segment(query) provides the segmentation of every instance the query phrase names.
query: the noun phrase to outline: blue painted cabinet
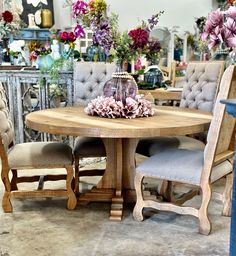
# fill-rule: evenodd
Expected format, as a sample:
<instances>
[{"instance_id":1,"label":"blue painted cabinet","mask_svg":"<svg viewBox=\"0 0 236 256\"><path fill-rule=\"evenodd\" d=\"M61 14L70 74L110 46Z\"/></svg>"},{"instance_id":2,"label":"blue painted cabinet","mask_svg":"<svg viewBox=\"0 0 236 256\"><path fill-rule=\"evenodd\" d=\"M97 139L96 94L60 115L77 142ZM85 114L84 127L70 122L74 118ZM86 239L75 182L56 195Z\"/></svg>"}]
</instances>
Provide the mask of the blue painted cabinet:
<instances>
[{"instance_id":1,"label":"blue painted cabinet","mask_svg":"<svg viewBox=\"0 0 236 256\"><path fill-rule=\"evenodd\" d=\"M34 29L27 28L20 30L20 32L11 39L15 39L30 40L41 40L46 41L50 39L51 32L47 29Z\"/></svg>"}]
</instances>

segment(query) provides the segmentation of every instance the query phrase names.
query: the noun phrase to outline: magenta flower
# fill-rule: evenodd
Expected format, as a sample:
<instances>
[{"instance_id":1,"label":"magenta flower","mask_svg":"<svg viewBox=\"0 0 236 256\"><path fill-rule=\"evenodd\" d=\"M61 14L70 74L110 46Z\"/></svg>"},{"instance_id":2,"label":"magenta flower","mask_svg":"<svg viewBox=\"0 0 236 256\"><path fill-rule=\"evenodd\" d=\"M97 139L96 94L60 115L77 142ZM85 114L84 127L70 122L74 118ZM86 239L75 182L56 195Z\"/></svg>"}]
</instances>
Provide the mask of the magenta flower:
<instances>
[{"instance_id":1,"label":"magenta flower","mask_svg":"<svg viewBox=\"0 0 236 256\"><path fill-rule=\"evenodd\" d=\"M72 4L72 9L73 17L75 17L75 18L80 15L83 14L85 14L87 11L88 4L86 2L79 0L78 0Z\"/></svg>"},{"instance_id":2,"label":"magenta flower","mask_svg":"<svg viewBox=\"0 0 236 256\"><path fill-rule=\"evenodd\" d=\"M139 28L135 29L134 29L129 32L128 35L132 38L133 42L131 46L134 50L141 49L142 49L147 45L148 41L149 34L148 33L146 30Z\"/></svg>"},{"instance_id":3,"label":"magenta flower","mask_svg":"<svg viewBox=\"0 0 236 256\"><path fill-rule=\"evenodd\" d=\"M80 24L77 24L74 30L74 34L76 37L77 38L84 38L85 36L85 32L83 28Z\"/></svg>"}]
</instances>

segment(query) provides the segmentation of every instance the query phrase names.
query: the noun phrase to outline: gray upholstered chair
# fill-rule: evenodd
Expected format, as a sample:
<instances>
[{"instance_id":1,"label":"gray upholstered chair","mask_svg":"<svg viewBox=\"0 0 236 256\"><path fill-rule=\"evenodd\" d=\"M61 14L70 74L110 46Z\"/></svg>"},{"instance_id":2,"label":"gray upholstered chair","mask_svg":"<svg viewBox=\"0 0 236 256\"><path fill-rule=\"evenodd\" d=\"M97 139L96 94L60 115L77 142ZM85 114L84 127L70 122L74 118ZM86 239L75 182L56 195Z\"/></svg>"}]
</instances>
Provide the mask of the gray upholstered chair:
<instances>
[{"instance_id":1,"label":"gray upholstered chair","mask_svg":"<svg viewBox=\"0 0 236 256\"><path fill-rule=\"evenodd\" d=\"M72 150L69 146L62 143L50 142L38 142L14 144L14 131L12 122L10 118L5 92L3 87L0 83L0 148L1 170L1 176L5 189L2 202L2 207L5 212L12 212L11 198L14 197L22 198L29 197L68 197L67 206L68 209L75 209L77 202L72 186L73 180L73 159ZM55 180L60 180L62 179L66 179L66 190L58 189L43 189L42 185L43 185L42 181ZM20 190L17 185L18 183L27 182L31 182L41 181L37 190ZM52 175L55 168L65 168L67 172L67 175ZM36 169L48 169L50 175L42 176L38 176L39 170L33 170ZM27 170L31 176L18 176L22 170ZM10 179L10 173L12 171L12 178Z\"/></svg>"},{"instance_id":2,"label":"gray upholstered chair","mask_svg":"<svg viewBox=\"0 0 236 256\"><path fill-rule=\"evenodd\" d=\"M217 93L219 89L220 80L223 73L224 67L224 62L219 61L217 62L190 62L187 67L184 86L180 103L180 107L187 108L193 108L198 109L203 111L212 112ZM175 137L161 137L144 139L140 140L137 146L136 153L146 156L150 156L159 151L161 151L165 148L197 148L201 149L204 147L204 143L189 137L181 136Z\"/></svg>"},{"instance_id":3,"label":"gray upholstered chair","mask_svg":"<svg viewBox=\"0 0 236 256\"><path fill-rule=\"evenodd\" d=\"M74 73L74 104L77 106L85 106L93 99L103 94L103 87L106 81L112 78L112 74L116 69L115 63L105 63L83 62L79 62L75 64ZM75 141L74 150L73 150L75 162L75 184L76 192L78 195L78 184L79 176L103 175L104 170L89 170L81 172L78 176L79 168L79 163L80 159L90 157L106 157L106 152L105 147L101 138L77 137Z\"/></svg>"},{"instance_id":4,"label":"gray upholstered chair","mask_svg":"<svg viewBox=\"0 0 236 256\"><path fill-rule=\"evenodd\" d=\"M221 99L236 98L236 66L230 66L225 72L222 78L220 89L215 105L213 113L213 118L211 122L207 138L207 143L204 150L180 149L166 149L154 155L141 163L136 169L135 186L137 197L137 201L133 213L135 220L143 220L143 208L147 207L165 211L173 211L180 214L187 215L192 215L199 218L200 224L199 233L207 235L211 232L211 224L208 215L208 207L211 197L211 184L222 177L226 177L226 186L222 197L224 204L223 211L223 215L230 216L230 211L231 203L233 159L233 151L228 150L233 130L235 123L234 119L225 113L225 106L219 102ZM180 199L175 201L177 203L172 203L175 196L171 190L165 192L169 194L170 202L162 202L155 200L145 199L142 190L142 182L145 177L150 177L188 184L195 186L201 189L202 202L199 208L187 206L181 206L185 201L189 199L189 195L184 199L180 203Z\"/></svg>"}]
</instances>

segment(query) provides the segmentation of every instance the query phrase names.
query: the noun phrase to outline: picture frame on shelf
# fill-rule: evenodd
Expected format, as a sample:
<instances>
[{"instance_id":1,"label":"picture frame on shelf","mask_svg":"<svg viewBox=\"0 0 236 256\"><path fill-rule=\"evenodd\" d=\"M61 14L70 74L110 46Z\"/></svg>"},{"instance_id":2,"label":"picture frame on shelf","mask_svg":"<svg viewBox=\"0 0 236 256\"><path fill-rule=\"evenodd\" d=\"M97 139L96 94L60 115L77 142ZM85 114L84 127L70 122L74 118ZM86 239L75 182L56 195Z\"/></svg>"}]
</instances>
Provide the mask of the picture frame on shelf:
<instances>
[{"instance_id":1,"label":"picture frame on shelf","mask_svg":"<svg viewBox=\"0 0 236 256\"><path fill-rule=\"evenodd\" d=\"M51 17L50 16L51 22L51 26L53 26L55 22L54 17L54 13L53 0L16 0L12 1L6 0L0 0L0 11L3 10L12 10L14 15L19 15L21 19L28 27L29 28L38 29L36 28L41 28L43 27L41 17L41 10L47 10ZM14 13L14 10L17 10L17 13ZM48 28L50 27L46 27L44 28Z\"/></svg>"},{"instance_id":2,"label":"picture frame on shelf","mask_svg":"<svg viewBox=\"0 0 236 256\"><path fill-rule=\"evenodd\" d=\"M49 10L49 14L51 15L51 26L53 26L55 21L54 20L54 15L53 0L37 0L39 1L31 0L22 0L23 10L22 14L21 15L22 20L27 24L29 28L33 28L31 24L28 23L34 18L35 25L41 28L44 27L43 22L41 18L43 15L40 13L46 10ZM31 13L33 16L30 18ZM38 3L38 4L36 3L37 1Z\"/></svg>"}]
</instances>

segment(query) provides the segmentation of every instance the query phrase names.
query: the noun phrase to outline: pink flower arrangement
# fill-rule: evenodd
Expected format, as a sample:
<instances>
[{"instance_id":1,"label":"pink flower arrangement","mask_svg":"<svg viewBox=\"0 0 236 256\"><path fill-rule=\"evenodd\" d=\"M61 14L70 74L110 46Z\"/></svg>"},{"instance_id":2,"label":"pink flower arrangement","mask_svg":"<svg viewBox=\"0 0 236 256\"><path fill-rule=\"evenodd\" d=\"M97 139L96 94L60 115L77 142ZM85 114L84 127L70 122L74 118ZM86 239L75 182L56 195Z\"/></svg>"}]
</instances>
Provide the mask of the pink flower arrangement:
<instances>
[{"instance_id":1,"label":"pink flower arrangement","mask_svg":"<svg viewBox=\"0 0 236 256\"><path fill-rule=\"evenodd\" d=\"M202 35L202 40L204 41L208 41L208 45L209 49L211 49L221 44L222 43L227 47L235 47L236 45L236 7L232 6L230 6L228 10L224 11L222 11L219 9L210 13L208 16L208 20L206 22Z\"/></svg>"},{"instance_id":2,"label":"pink flower arrangement","mask_svg":"<svg viewBox=\"0 0 236 256\"><path fill-rule=\"evenodd\" d=\"M73 32L69 32L63 31L65 32L59 32L58 37L59 40L64 43L73 43L76 39L77 37L76 36Z\"/></svg>"},{"instance_id":3,"label":"pink flower arrangement","mask_svg":"<svg viewBox=\"0 0 236 256\"><path fill-rule=\"evenodd\" d=\"M130 119L138 117L144 117L153 116L154 114L154 110L153 110L150 102L144 99L142 99L140 95L137 95L135 99L131 98L132 97L127 97L125 103L121 101L117 101L112 97L108 97L100 96L95 99L92 100L85 109L85 113L89 114L88 115L104 117L105 118L128 118Z\"/></svg>"}]
</instances>

